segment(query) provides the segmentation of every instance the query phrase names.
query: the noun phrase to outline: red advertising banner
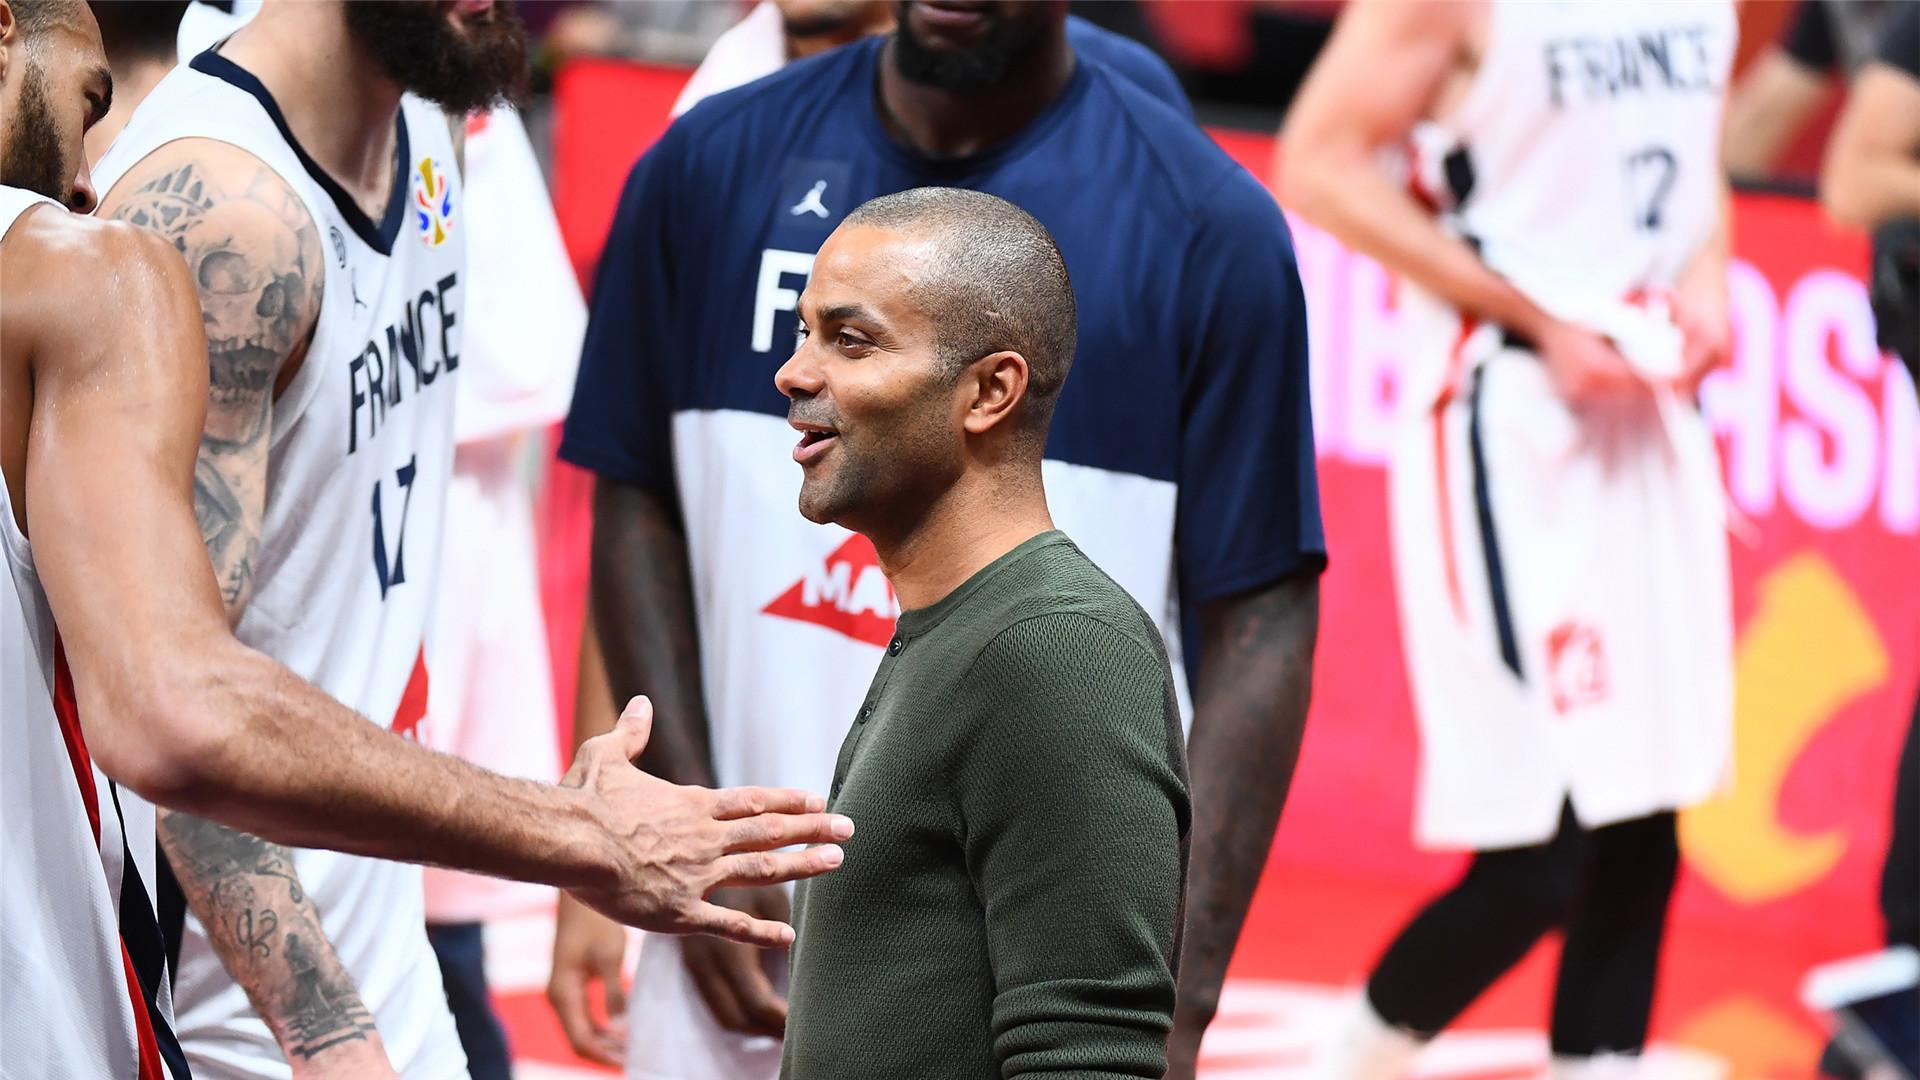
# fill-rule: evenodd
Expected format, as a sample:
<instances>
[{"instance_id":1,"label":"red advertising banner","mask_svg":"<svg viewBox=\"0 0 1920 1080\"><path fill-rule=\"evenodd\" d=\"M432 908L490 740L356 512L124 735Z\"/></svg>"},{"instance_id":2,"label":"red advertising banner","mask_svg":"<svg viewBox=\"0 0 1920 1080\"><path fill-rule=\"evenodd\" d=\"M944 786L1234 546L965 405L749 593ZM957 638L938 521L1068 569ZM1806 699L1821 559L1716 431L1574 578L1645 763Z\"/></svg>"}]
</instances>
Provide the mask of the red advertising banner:
<instances>
[{"instance_id":1,"label":"red advertising banner","mask_svg":"<svg viewBox=\"0 0 1920 1080\"><path fill-rule=\"evenodd\" d=\"M1655 1015L1661 1054L1688 1075L1809 1076L1825 1030L1798 1002L1798 984L1809 966L1878 945L1877 880L1887 841L1893 774L1920 667L1920 405L1904 369L1878 352L1864 286L1865 238L1831 226L1807 199L1741 193L1735 201L1734 361L1704 384L1701 403L1718 433L1731 508L1738 651L1735 783L1725 795L1682 816L1683 871ZM1341 989L1360 978L1394 930L1460 866L1460 856L1416 852L1409 839L1418 746L1402 664L1387 543L1384 464L1409 325L1400 320L1391 274L1296 219L1294 233L1313 337L1313 398L1324 514L1330 549L1310 730L1281 830L1207 1055L1208 1076L1254 1076L1299 1064ZM555 101L555 199L571 251L584 276L598 256L626 170L662 129L685 72L589 61L561 71ZM1552 968L1548 944L1474 1009L1429 1074L1485 1075L1539 1064ZM545 567L562 698L570 699L587 526L582 480L562 473L547 507L551 550ZM1272 169L1272 138L1216 132L1222 146L1259 175Z\"/></svg>"}]
</instances>

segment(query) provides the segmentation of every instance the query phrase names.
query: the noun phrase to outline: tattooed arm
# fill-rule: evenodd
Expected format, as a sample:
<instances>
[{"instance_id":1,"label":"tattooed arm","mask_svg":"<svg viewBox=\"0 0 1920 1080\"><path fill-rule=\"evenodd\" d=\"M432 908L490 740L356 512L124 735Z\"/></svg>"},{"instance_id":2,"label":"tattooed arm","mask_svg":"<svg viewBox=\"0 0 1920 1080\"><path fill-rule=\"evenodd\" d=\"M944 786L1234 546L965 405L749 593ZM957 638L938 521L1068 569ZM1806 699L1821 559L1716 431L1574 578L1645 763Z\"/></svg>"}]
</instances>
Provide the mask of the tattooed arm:
<instances>
[{"instance_id":1,"label":"tattooed arm","mask_svg":"<svg viewBox=\"0 0 1920 1080\"><path fill-rule=\"evenodd\" d=\"M208 346L209 403L194 476L194 511L232 621L249 599L263 523L273 395L300 363L317 318L323 281L322 251L316 224L292 190L260 161L227 145L185 139L159 149L115 185L100 213L155 231L182 253L197 289ZM187 814L162 810L158 819L159 842L222 964L272 1031L298 1076L392 1074L372 1018L322 928L321 919L299 881L289 849Z\"/></svg>"},{"instance_id":2,"label":"tattooed arm","mask_svg":"<svg viewBox=\"0 0 1920 1080\"><path fill-rule=\"evenodd\" d=\"M651 710L644 698L631 701L611 732L583 744L559 785L505 777L421 746L368 721L233 635L194 516L192 479L208 410L207 343L197 285L170 241L125 222L36 207L0 239L0 294L6 305L0 339L0 465L68 658L79 715L93 761L108 775L149 799L287 844L459 869L560 887L607 916L659 934L716 934L769 947L789 943L792 929L705 902L715 887L774 883L812 876L837 866L851 822L822 812L826 800L803 791L750 787L718 791L674 785L631 767L648 742ZM75 299L100 296L112 304L77 304Z\"/></svg>"},{"instance_id":3,"label":"tattooed arm","mask_svg":"<svg viewBox=\"0 0 1920 1080\"><path fill-rule=\"evenodd\" d=\"M371 1016L329 942L285 848L191 815L162 811L159 832L161 844L194 913L199 918L217 955L272 1031L297 1076L393 1076Z\"/></svg>"},{"instance_id":4,"label":"tattooed arm","mask_svg":"<svg viewBox=\"0 0 1920 1080\"><path fill-rule=\"evenodd\" d=\"M1310 570L1253 590L1200 605L1202 648L1188 751L1193 803L1192 838L1174 1032L1170 1035L1168 1077L1191 1080L1202 1035L1214 1015L1227 968L1271 848L1304 733L1318 623L1318 576Z\"/></svg>"},{"instance_id":5,"label":"tattooed arm","mask_svg":"<svg viewBox=\"0 0 1920 1080\"><path fill-rule=\"evenodd\" d=\"M167 144L134 168L106 197L99 212L161 234L184 256L198 291L207 341L210 391L205 430L195 471L195 511L231 617L236 618L249 599L265 504L265 481L273 395L298 369L317 318L324 278L320 240L315 224L293 191L260 161L226 144L190 139Z\"/></svg>"}]
</instances>

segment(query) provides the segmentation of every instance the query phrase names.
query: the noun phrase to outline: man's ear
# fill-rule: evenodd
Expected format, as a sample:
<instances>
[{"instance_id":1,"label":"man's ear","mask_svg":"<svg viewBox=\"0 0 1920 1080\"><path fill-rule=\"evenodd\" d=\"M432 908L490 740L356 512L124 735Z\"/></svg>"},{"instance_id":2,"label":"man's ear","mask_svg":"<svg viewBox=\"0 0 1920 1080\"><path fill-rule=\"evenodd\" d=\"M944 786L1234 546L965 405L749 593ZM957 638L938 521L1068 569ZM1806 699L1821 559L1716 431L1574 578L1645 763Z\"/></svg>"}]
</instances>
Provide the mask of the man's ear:
<instances>
[{"instance_id":1,"label":"man's ear","mask_svg":"<svg viewBox=\"0 0 1920 1080\"><path fill-rule=\"evenodd\" d=\"M1029 364L1021 353L1008 350L992 353L970 364L960 383L972 394L962 421L968 434L981 435L999 426L1012 423L1026 397L1029 375Z\"/></svg>"},{"instance_id":2,"label":"man's ear","mask_svg":"<svg viewBox=\"0 0 1920 1080\"><path fill-rule=\"evenodd\" d=\"M0 80L4 80L11 68L11 62L20 47L20 33L15 15L8 0L0 0Z\"/></svg>"}]
</instances>

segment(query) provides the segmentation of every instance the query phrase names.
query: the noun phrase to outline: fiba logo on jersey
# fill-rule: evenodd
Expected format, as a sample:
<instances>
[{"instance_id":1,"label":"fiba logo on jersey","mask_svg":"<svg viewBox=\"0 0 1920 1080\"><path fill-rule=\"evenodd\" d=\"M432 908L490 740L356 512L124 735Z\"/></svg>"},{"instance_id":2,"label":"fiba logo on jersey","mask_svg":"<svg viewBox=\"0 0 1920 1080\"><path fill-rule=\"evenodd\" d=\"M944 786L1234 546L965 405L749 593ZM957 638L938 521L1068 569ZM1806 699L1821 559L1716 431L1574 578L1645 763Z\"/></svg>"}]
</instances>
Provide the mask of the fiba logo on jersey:
<instances>
[{"instance_id":1,"label":"fiba logo on jersey","mask_svg":"<svg viewBox=\"0 0 1920 1080\"><path fill-rule=\"evenodd\" d=\"M451 231L453 210L450 182L431 157L423 157L417 166L414 178L414 209L417 229L423 243L428 247L438 247L448 239Z\"/></svg>"}]
</instances>

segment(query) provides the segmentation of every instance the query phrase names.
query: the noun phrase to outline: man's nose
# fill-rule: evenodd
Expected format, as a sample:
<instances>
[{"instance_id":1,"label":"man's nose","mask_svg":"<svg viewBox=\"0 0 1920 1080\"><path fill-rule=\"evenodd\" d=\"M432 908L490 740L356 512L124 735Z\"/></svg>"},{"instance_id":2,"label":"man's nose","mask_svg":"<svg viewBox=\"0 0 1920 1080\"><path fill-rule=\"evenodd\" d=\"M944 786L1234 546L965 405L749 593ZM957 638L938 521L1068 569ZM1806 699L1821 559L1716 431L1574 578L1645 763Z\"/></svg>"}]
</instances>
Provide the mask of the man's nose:
<instances>
[{"instance_id":1,"label":"man's nose","mask_svg":"<svg viewBox=\"0 0 1920 1080\"><path fill-rule=\"evenodd\" d=\"M73 189L67 201L68 207L76 213L90 214L98 207L98 198L87 166L83 161L74 180Z\"/></svg>"},{"instance_id":2,"label":"man's nose","mask_svg":"<svg viewBox=\"0 0 1920 1080\"><path fill-rule=\"evenodd\" d=\"M808 358L808 351L804 341L775 374L775 383L781 393L789 398L811 397L821 392L822 384L818 366Z\"/></svg>"}]
</instances>

